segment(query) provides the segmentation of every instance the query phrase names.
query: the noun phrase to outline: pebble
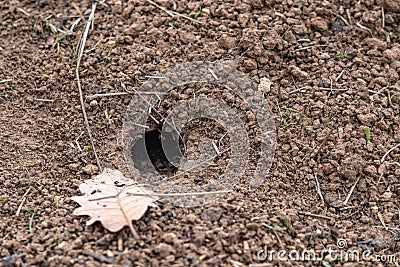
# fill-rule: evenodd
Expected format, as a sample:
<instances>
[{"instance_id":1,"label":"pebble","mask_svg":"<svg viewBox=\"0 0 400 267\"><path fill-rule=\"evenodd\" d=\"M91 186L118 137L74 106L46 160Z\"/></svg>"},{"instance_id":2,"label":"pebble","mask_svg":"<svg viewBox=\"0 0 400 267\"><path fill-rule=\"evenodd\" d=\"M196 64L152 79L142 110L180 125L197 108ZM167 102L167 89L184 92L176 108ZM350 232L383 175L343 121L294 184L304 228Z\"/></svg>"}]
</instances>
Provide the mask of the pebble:
<instances>
[{"instance_id":1,"label":"pebble","mask_svg":"<svg viewBox=\"0 0 400 267\"><path fill-rule=\"evenodd\" d=\"M84 173L91 175L94 175L98 173L98 167L92 164L88 164L90 165L87 165L82 169Z\"/></svg>"},{"instance_id":2,"label":"pebble","mask_svg":"<svg viewBox=\"0 0 400 267\"><path fill-rule=\"evenodd\" d=\"M92 99L94 100L90 101L90 106L93 107L97 106L98 105L98 101L96 99Z\"/></svg>"},{"instance_id":3,"label":"pebble","mask_svg":"<svg viewBox=\"0 0 400 267\"><path fill-rule=\"evenodd\" d=\"M327 31L328 29L328 24L326 20L322 18L318 17L311 19L311 26L318 30L323 31Z\"/></svg>"}]
</instances>

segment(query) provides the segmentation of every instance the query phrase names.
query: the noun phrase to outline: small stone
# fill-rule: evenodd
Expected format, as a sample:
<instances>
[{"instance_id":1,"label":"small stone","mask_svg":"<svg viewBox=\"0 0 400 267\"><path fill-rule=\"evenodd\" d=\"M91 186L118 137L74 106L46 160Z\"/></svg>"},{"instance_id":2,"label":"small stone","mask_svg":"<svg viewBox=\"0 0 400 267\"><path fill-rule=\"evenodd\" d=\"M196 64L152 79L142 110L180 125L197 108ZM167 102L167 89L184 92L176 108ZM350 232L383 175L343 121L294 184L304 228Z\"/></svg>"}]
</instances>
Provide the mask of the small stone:
<instances>
[{"instance_id":1,"label":"small stone","mask_svg":"<svg viewBox=\"0 0 400 267\"><path fill-rule=\"evenodd\" d=\"M311 19L311 26L316 29L322 31L327 31L328 29L328 25L327 21L322 18L318 17Z\"/></svg>"},{"instance_id":2,"label":"small stone","mask_svg":"<svg viewBox=\"0 0 400 267\"><path fill-rule=\"evenodd\" d=\"M75 172L79 171L80 167L80 164L76 163L71 163L73 164L69 164L68 166L71 171L75 171Z\"/></svg>"},{"instance_id":3,"label":"small stone","mask_svg":"<svg viewBox=\"0 0 400 267\"><path fill-rule=\"evenodd\" d=\"M197 216L194 214L188 214L186 217L187 221L193 223L197 220Z\"/></svg>"},{"instance_id":4,"label":"small stone","mask_svg":"<svg viewBox=\"0 0 400 267\"><path fill-rule=\"evenodd\" d=\"M81 238L78 238L72 242L72 248L74 249L78 249L82 248L83 244L83 243Z\"/></svg>"},{"instance_id":5,"label":"small stone","mask_svg":"<svg viewBox=\"0 0 400 267\"><path fill-rule=\"evenodd\" d=\"M236 39L225 34L223 34L219 40L218 42L221 47L228 49L234 49L236 46Z\"/></svg>"},{"instance_id":6,"label":"small stone","mask_svg":"<svg viewBox=\"0 0 400 267\"><path fill-rule=\"evenodd\" d=\"M260 79L260 84L258 86L258 90L262 92L263 93L268 93L270 92L272 83L271 80L265 77L264 77Z\"/></svg>"},{"instance_id":7,"label":"small stone","mask_svg":"<svg viewBox=\"0 0 400 267\"><path fill-rule=\"evenodd\" d=\"M395 46L390 49L388 49L384 50L382 54L383 58L384 61L389 62L396 61L400 61L400 48L399 46Z\"/></svg>"},{"instance_id":8,"label":"small stone","mask_svg":"<svg viewBox=\"0 0 400 267\"><path fill-rule=\"evenodd\" d=\"M90 164L86 166L82 169L84 173L91 175L94 175L98 173L98 167L92 164Z\"/></svg>"},{"instance_id":9,"label":"small stone","mask_svg":"<svg viewBox=\"0 0 400 267\"><path fill-rule=\"evenodd\" d=\"M124 31L124 33L135 36L142 32L146 29L146 24L142 23L137 23L133 22L128 29Z\"/></svg>"},{"instance_id":10,"label":"small stone","mask_svg":"<svg viewBox=\"0 0 400 267\"><path fill-rule=\"evenodd\" d=\"M281 148L283 152L289 152L289 151L291 147L289 144L283 144Z\"/></svg>"},{"instance_id":11,"label":"small stone","mask_svg":"<svg viewBox=\"0 0 400 267\"><path fill-rule=\"evenodd\" d=\"M114 257L114 253L112 251L108 250L106 251L107 257L112 258Z\"/></svg>"},{"instance_id":12,"label":"small stone","mask_svg":"<svg viewBox=\"0 0 400 267\"><path fill-rule=\"evenodd\" d=\"M94 99L90 102L90 106L93 107L97 106L98 105L98 101L95 99Z\"/></svg>"},{"instance_id":13,"label":"small stone","mask_svg":"<svg viewBox=\"0 0 400 267\"><path fill-rule=\"evenodd\" d=\"M162 237L162 238L166 243L171 244L175 241L174 240L178 239L177 238L176 234L172 233L165 233Z\"/></svg>"},{"instance_id":14,"label":"small stone","mask_svg":"<svg viewBox=\"0 0 400 267\"><path fill-rule=\"evenodd\" d=\"M376 121L376 116L374 114L368 113L370 114L361 114L356 117L360 120L361 124L362 123L366 125L370 125L371 123Z\"/></svg>"},{"instance_id":15,"label":"small stone","mask_svg":"<svg viewBox=\"0 0 400 267\"><path fill-rule=\"evenodd\" d=\"M49 36L46 41L46 45L49 47L50 47L55 43L55 39L54 36Z\"/></svg>"},{"instance_id":16,"label":"small stone","mask_svg":"<svg viewBox=\"0 0 400 267\"><path fill-rule=\"evenodd\" d=\"M346 158L342 163L342 175L350 179L355 179L357 175L361 172L365 163L363 159L360 155L356 154L354 155Z\"/></svg>"},{"instance_id":17,"label":"small stone","mask_svg":"<svg viewBox=\"0 0 400 267\"><path fill-rule=\"evenodd\" d=\"M372 175L376 174L376 168L374 166L370 165L367 167L366 167L364 171L369 174Z\"/></svg>"},{"instance_id":18,"label":"small stone","mask_svg":"<svg viewBox=\"0 0 400 267\"><path fill-rule=\"evenodd\" d=\"M155 252L159 254L160 257L167 257L169 255L174 255L176 252L176 250L170 245L164 243L160 243L155 249Z\"/></svg>"},{"instance_id":19,"label":"small stone","mask_svg":"<svg viewBox=\"0 0 400 267\"><path fill-rule=\"evenodd\" d=\"M290 71L292 75L299 79L300 80L302 80L308 77L308 73L304 71L303 71L298 67L294 65L290 65L289 68Z\"/></svg>"},{"instance_id":20,"label":"small stone","mask_svg":"<svg viewBox=\"0 0 400 267\"><path fill-rule=\"evenodd\" d=\"M387 43L384 41L380 40L376 38L367 38L364 40L367 45L371 48L376 48L380 50L385 50L387 47Z\"/></svg>"},{"instance_id":21,"label":"small stone","mask_svg":"<svg viewBox=\"0 0 400 267\"><path fill-rule=\"evenodd\" d=\"M205 221L215 221L219 220L222 215L222 209L217 207L213 207L203 211L201 215L201 218Z\"/></svg>"},{"instance_id":22,"label":"small stone","mask_svg":"<svg viewBox=\"0 0 400 267\"><path fill-rule=\"evenodd\" d=\"M245 61L244 59L243 66L248 70L253 70L257 69L257 64L255 60L251 59L246 59Z\"/></svg>"}]
</instances>

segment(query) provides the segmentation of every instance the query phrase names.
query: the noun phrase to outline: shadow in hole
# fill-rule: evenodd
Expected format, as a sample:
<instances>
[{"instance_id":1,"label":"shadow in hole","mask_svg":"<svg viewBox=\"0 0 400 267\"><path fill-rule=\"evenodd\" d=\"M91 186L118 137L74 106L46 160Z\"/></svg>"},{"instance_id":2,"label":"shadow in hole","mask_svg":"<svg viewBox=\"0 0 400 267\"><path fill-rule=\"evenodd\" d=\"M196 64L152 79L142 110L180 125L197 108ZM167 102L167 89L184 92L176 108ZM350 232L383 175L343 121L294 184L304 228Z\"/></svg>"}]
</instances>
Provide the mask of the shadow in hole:
<instances>
[{"instance_id":1,"label":"shadow in hole","mask_svg":"<svg viewBox=\"0 0 400 267\"><path fill-rule=\"evenodd\" d=\"M139 170L142 173L147 173L153 169L154 169L159 173L164 175L173 174L179 169L171 163L168 159L163 149L161 139L161 132L158 129L150 131L146 132L143 137L138 140L132 148L131 152L131 156L134 163L135 168ZM166 149L168 149L168 154L173 156L172 158L173 162L179 162L179 158L181 158L181 152L177 146L175 141L173 141L173 135L170 133L163 133L164 139L163 143Z\"/></svg>"}]
</instances>

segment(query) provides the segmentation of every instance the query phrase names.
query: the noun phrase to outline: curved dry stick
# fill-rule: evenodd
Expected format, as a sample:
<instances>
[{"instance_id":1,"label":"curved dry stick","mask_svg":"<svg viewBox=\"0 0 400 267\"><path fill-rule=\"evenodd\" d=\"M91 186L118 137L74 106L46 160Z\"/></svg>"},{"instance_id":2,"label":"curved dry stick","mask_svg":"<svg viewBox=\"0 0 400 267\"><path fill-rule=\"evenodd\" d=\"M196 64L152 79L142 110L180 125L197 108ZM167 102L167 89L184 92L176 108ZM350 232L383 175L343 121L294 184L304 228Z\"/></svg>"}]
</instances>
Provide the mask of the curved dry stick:
<instances>
[{"instance_id":1,"label":"curved dry stick","mask_svg":"<svg viewBox=\"0 0 400 267\"><path fill-rule=\"evenodd\" d=\"M82 90L80 82L79 72L79 68L85 45L89 30L92 21L93 21L95 9L96 9L96 4L95 2L92 6L92 10L91 12L83 33L82 36L79 48L78 58L77 59L76 72L77 84L79 92L81 106L82 108L82 112L84 116L85 124L90 140L96 160L97 165L99 169L99 171L103 171L102 170L96 151L93 140L87 115L84 104L84 102Z\"/></svg>"}]
</instances>

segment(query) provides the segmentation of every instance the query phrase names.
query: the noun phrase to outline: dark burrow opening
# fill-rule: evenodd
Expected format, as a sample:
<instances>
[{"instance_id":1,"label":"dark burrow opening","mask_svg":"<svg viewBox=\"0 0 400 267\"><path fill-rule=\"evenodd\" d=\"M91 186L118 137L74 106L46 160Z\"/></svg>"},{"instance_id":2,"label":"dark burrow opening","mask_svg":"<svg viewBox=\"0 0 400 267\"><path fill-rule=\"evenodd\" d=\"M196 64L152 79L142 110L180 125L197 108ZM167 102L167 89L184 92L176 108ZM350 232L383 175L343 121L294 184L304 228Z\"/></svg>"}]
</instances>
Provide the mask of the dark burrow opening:
<instances>
[{"instance_id":1,"label":"dark burrow opening","mask_svg":"<svg viewBox=\"0 0 400 267\"><path fill-rule=\"evenodd\" d=\"M166 155L162 146L161 135L161 131L158 129L154 129L156 130L147 131L135 144L132 149L131 154L135 167L142 173L147 172L153 168L160 174L166 176L175 174L178 168L171 163L168 159ZM176 157L180 157L180 150L175 148L171 148L175 142L172 142L173 138L172 134L164 133L164 145L167 145L166 149L170 150L175 149L172 153L176 155ZM174 162L176 159L174 157Z\"/></svg>"}]
</instances>

